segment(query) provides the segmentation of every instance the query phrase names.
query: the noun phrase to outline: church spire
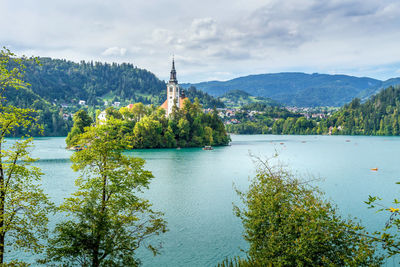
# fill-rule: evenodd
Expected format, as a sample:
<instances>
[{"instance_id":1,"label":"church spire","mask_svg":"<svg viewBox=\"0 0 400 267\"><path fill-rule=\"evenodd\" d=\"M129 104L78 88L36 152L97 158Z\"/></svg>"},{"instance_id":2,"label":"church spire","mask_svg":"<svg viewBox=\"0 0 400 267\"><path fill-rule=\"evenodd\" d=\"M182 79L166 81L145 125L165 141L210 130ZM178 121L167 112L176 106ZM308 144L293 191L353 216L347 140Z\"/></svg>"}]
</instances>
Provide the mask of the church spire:
<instances>
[{"instance_id":1,"label":"church spire","mask_svg":"<svg viewBox=\"0 0 400 267\"><path fill-rule=\"evenodd\" d=\"M170 78L169 83L173 83L177 84L178 82L176 78L176 73L174 61L174 59L173 57L172 64L172 68L170 74Z\"/></svg>"}]
</instances>

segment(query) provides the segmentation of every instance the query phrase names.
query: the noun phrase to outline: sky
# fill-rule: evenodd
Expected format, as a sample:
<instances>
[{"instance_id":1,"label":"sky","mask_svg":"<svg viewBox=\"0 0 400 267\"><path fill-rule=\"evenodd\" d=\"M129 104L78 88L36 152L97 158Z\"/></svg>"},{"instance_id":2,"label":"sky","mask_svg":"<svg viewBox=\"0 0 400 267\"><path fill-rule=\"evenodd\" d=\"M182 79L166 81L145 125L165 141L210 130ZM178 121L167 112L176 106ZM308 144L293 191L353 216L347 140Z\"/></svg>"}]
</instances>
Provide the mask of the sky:
<instances>
[{"instance_id":1,"label":"sky","mask_svg":"<svg viewBox=\"0 0 400 267\"><path fill-rule=\"evenodd\" d=\"M382 80L400 76L400 0L394 0L188 0L10 0L0 0L0 46L5 46L20 55L60 58L74 61L89 60L107 62L128 62L155 73L160 79L168 80L173 54L175 59L178 81L191 83L213 80L225 80L252 74L286 72L345 74L362 77L366 76Z\"/></svg>"}]
</instances>

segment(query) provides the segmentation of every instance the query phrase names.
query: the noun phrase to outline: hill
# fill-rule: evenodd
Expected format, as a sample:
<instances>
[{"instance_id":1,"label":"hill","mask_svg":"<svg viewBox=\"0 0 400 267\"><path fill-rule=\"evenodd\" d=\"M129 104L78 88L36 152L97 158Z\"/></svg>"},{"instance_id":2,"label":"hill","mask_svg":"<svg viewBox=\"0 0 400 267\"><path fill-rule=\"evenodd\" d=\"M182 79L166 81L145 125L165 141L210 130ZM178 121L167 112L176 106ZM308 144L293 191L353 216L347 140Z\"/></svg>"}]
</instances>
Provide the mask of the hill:
<instances>
[{"instance_id":1,"label":"hill","mask_svg":"<svg viewBox=\"0 0 400 267\"><path fill-rule=\"evenodd\" d=\"M264 104L268 106L278 106L279 104L275 101L269 98L261 97L255 97L244 91L238 90L231 90L219 97L218 99L224 103L227 107L232 108L239 108L248 105L257 103L260 104Z\"/></svg>"},{"instance_id":2,"label":"hill","mask_svg":"<svg viewBox=\"0 0 400 267\"><path fill-rule=\"evenodd\" d=\"M73 103L84 99L88 105L96 105L99 100L127 100L138 101L148 103L160 103L162 94L165 90L165 82L161 81L152 73L146 70L135 67L133 64L124 63L120 64L114 63L88 62L82 61L78 63L66 60L46 58L38 58L40 62L40 66L30 61L26 62L25 80L31 84L32 91L49 102Z\"/></svg>"},{"instance_id":3,"label":"hill","mask_svg":"<svg viewBox=\"0 0 400 267\"><path fill-rule=\"evenodd\" d=\"M13 105L22 108L32 108L36 110L37 123L43 126L43 134L46 136L66 136L72 126L72 117L64 117L64 112L63 108L58 107L50 103L32 91L31 88L21 88L17 90L10 88L5 92L4 96L7 100L6 105ZM38 136L42 135L40 128L33 126L28 129L21 127L17 128L13 136L21 136L28 133L34 136Z\"/></svg>"},{"instance_id":4,"label":"hill","mask_svg":"<svg viewBox=\"0 0 400 267\"><path fill-rule=\"evenodd\" d=\"M267 97L286 105L303 107L328 106L341 106L349 102L356 97L360 97L364 99L376 93L381 89L390 85L400 84L400 78L383 81L366 77L361 78L347 75L340 75L293 73L276 73L274 74L269 74L251 75L237 78L227 81L214 81L197 83L192 85L214 96L220 96L231 90L241 90L255 96Z\"/></svg>"},{"instance_id":5,"label":"hill","mask_svg":"<svg viewBox=\"0 0 400 267\"><path fill-rule=\"evenodd\" d=\"M327 123L328 127L332 126L333 134L369 135L400 135L400 87L394 87L392 86L379 92L364 103L360 103L360 99L356 98L350 103L345 106L328 118Z\"/></svg>"}]
</instances>

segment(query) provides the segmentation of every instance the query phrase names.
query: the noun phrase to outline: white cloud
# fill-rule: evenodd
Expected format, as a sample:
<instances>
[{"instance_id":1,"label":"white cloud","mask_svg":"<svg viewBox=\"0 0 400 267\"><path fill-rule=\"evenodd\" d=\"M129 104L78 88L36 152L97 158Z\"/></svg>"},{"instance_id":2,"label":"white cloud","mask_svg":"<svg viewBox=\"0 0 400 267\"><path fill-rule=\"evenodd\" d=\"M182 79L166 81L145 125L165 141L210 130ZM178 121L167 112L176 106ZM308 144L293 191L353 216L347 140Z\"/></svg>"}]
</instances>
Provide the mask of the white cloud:
<instances>
[{"instance_id":1,"label":"white cloud","mask_svg":"<svg viewBox=\"0 0 400 267\"><path fill-rule=\"evenodd\" d=\"M108 48L101 53L102 55L107 56L124 56L126 54L127 50L126 48L122 48L114 46L115 47L112 47Z\"/></svg>"}]
</instances>

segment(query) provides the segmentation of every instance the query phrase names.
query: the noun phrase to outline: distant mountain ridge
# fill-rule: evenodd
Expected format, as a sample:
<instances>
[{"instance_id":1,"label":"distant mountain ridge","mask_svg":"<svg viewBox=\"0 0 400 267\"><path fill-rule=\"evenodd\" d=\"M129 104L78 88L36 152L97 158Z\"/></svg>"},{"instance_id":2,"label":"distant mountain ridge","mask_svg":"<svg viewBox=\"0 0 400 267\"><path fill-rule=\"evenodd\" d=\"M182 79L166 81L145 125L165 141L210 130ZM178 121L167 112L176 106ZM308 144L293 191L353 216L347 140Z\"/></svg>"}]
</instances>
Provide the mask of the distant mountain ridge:
<instances>
[{"instance_id":1,"label":"distant mountain ridge","mask_svg":"<svg viewBox=\"0 0 400 267\"><path fill-rule=\"evenodd\" d=\"M297 106L341 106L350 102L353 98L357 97L365 99L375 94L383 88L393 85L400 84L400 78L395 78L383 81L367 77L356 77L347 75L309 74L298 72L282 72L284 73L262 74L245 76L226 81L213 81L190 84L182 84L182 86L193 86L214 96L220 96L229 91L234 90L241 90L255 96L267 97L286 105Z\"/></svg>"}]
</instances>

